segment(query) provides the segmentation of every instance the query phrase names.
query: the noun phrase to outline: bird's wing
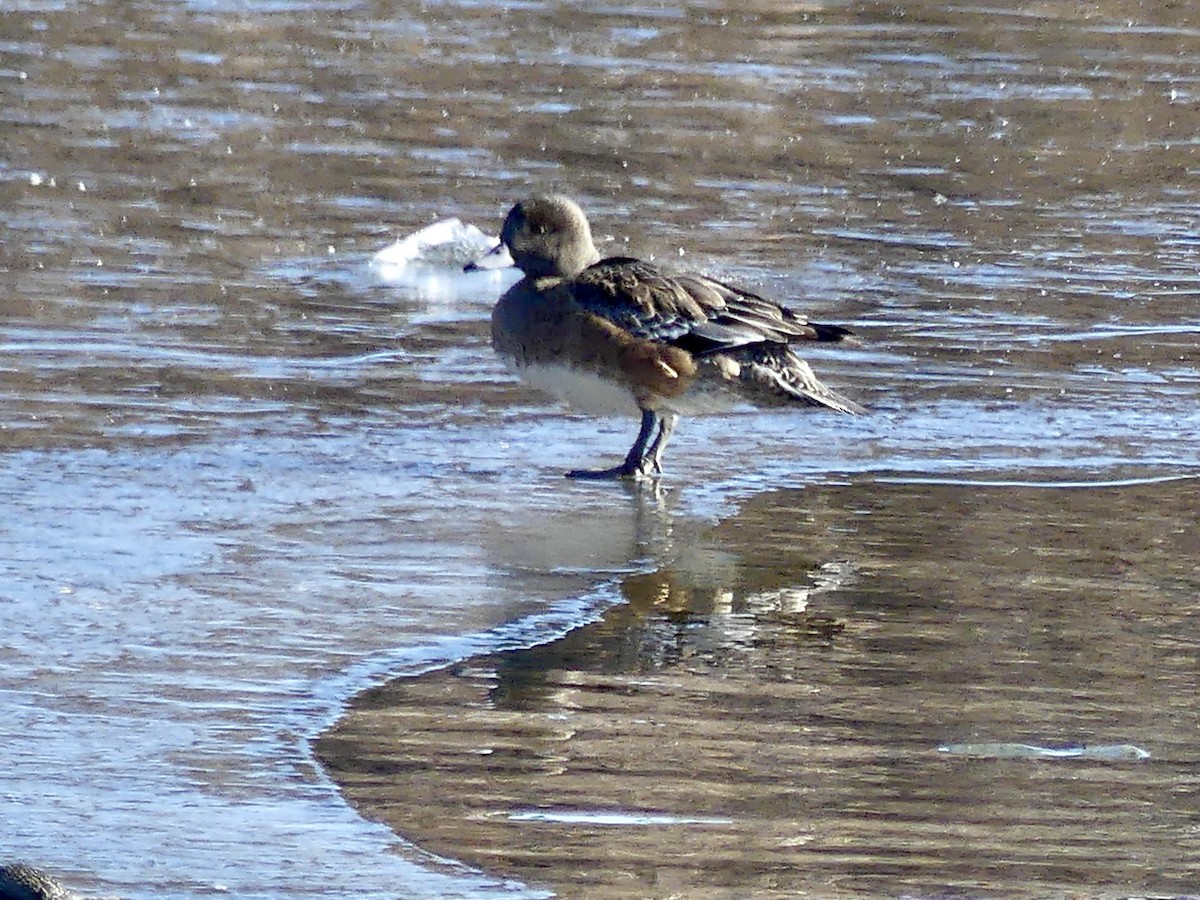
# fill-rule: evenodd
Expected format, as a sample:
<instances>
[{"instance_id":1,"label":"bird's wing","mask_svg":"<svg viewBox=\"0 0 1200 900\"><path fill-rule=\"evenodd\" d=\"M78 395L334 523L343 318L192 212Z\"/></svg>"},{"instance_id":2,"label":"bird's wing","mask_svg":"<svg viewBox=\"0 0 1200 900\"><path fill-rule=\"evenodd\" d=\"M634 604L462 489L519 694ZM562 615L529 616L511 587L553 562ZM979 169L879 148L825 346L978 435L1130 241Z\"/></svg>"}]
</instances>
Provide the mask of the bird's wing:
<instances>
[{"instance_id":1,"label":"bird's wing","mask_svg":"<svg viewBox=\"0 0 1200 900\"><path fill-rule=\"evenodd\" d=\"M569 283L572 298L582 307L642 339L671 344L699 356L757 344L786 344L807 340L837 341L851 334L846 329L809 323L803 316L752 293L703 276L669 274L649 263L631 258L616 257L600 261L584 270Z\"/></svg>"}]
</instances>

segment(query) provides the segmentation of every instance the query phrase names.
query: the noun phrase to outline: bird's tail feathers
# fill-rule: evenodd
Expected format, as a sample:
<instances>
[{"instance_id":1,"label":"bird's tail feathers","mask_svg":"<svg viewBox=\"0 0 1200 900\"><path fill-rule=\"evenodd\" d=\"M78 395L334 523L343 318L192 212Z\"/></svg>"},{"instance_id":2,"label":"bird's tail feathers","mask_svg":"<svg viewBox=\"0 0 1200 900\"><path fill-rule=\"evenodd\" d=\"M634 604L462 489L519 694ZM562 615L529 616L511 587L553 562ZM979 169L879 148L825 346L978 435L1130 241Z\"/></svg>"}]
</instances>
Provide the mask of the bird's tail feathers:
<instances>
[{"instance_id":1,"label":"bird's tail feathers","mask_svg":"<svg viewBox=\"0 0 1200 900\"><path fill-rule=\"evenodd\" d=\"M750 363L748 373L754 381L787 399L857 415L865 413L866 409L854 401L830 389L819 380L807 362L789 350L783 358L760 359Z\"/></svg>"},{"instance_id":2,"label":"bird's tail feathers","mask_svg":"<svg viewBox=\"0 0 1200 900\"><path fill-rule=\"evenodd\" d=\"M863 342L854 332L841 326L810 322L807 324L815 331L815 339L819 342L837 342L846 344L850 346L861 346Z\"/></svg>"}]
</instances>

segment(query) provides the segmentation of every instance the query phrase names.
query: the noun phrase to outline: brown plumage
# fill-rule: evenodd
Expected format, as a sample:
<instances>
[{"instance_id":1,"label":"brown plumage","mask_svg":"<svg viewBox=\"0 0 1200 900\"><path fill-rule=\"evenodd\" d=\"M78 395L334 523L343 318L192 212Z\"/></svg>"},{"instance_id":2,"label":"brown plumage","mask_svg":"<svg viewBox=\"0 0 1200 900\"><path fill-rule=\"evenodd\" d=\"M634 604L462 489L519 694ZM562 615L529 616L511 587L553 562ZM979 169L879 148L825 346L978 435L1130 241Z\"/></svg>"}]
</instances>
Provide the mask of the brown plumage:
<instances>
[{"instance_id":1,"label":"brown plumage","mask_svg":"<svg viewBox=\"0 0 1200 900\"><path fill-rule=\"evenodd\" d=\"M826 387L789 345L807 341L848 341L852 334L842 327L813 323L793 311L750 292L704 276L668 273L649 263L623 256L600 260L583 210L565 196L531 197L513 207L505 219L496 253L506 247L525 277L505 293L492 312L493 347L509 365L533 385L585 410L612 412L641 410L642 427L624 462L610 469L573 471L573 477L649 477L661 473L661 456L679 415L722 410L738 399L799 403L858 414L862 407Z\"/></svg>"}]
</instances>

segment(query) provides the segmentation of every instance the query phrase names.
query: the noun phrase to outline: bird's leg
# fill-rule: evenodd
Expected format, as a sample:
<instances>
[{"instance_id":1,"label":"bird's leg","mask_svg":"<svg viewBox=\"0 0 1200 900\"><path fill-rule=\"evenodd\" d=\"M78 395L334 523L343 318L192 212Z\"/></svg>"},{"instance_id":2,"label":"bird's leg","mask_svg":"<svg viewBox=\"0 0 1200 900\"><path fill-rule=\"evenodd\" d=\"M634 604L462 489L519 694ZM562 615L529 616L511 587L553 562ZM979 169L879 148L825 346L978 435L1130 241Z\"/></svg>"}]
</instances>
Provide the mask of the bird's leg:
<instances>
[{"instance_id":1,"label":"bird's leg","mask_svg":"<svg viewBox=\"0 0 1200 900\"><path fill-rule=\"evenodd\" d=\"M674 413L668 413L660 418L658 432L645 454L643 460L643 468L650 474L658 475L662 473L662 455L678 421L678 415Z\"/></svg>"},{"instance_id":2,"label":"bird's leg","mask_svg":"<svg viewBox=\"0 0 1200 900\"><path fill-rule=\"evenodd\" d=\"M662 433L665 428L668 436L676 418L673 414L669 416L669 420L665 420L655 411L643 408L639 433L623 462L619 465L608 469L598 470L572 470L567 473L567 477L582 479L638 478L659 474L661 467L659 463L659 456L665 442Z\"/></svg>"}]
</instances>

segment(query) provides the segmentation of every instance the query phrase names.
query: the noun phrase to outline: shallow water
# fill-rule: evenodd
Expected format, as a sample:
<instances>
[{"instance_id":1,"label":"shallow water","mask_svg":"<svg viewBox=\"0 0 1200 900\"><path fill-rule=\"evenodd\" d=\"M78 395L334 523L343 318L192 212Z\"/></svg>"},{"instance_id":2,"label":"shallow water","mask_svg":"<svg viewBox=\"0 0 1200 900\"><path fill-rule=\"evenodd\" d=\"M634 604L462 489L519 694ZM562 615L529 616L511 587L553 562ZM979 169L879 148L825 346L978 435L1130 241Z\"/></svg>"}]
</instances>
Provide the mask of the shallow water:
<instances>
[{"instance_id":1,"label":"shallow water","mask_svg":"<svg viewBox=\"0 0 1200 900\"><path fill-rule=\"evenodd\" d=\"M0 11L0 510L0 770L2 853L50 867L81 888L125 896L524 896L544 891L428 854L358 816L315 762L308 746L357 691L389 675L550 638L622 601L623 578L659 569L697 528L750 529L759 507L784 517L779 490L853 483L854 498L950 483L955 502L912 508L898 534L937 533L985 483L996 509L996 553L1017 553L1036 522L1139 522L1146 510L1121 490L1090 490L1094 482L1154 482L1191 497L1198 466L1196 221L1200 20L1190 9L1044 3L1029 7L737 4L563 6L555 3L205 2L21 1ZM683 423L669 456L664 513L611 486L566 483L562 469L618 458L633 426L572 417L511 382L486 347L486 315L502 284L483 277L387 286L368 265L374 251L436 219L454 215L494 232L508 203L536 185L567 190L584 201L607 248L686 263L800 303L812 317L855 326L867 348L813 355L819 373L874 410L864 419L770 412ZM1172 699L1169 725L1152 719L1099 739L1157 750L1196 721L1184 664L1194 658L1195 549L1152 519L1140 550L1091 546L1080 558L1113 560L1086 575L1110 590L1128 565L1163 574L1148 587L1173 627L1123 630L1069 598L1059 622L1075 647L1112 646L1093 671L1100 709L1128 710L1130 680ZM929 734L926 744L1092 740L1009 724L1008 733ZM955 668L942 619L892 623L931 643L939 666ZM1187 795L1195 772L1182 757L1161 778ZM1079 485L1024 506L1028 482ZM984 696L1000 689L984 668L964 673ZM1066 691L1050 709L1070 720L1078 701Z\"/></svg>"},{"instance_id":2,"label":"shallow water","mask_svg":"<svg viewBox=\"0 0 1200 900\"><path fill-rule=\"evenodd\" d=\"M526 649L493 653L365 692L317 750L355 805L433 849L579 897L996 896L1176 896L1194 893L1197 844L1193 736L1196 567L1184 550L1195 512L1175 481L1102 488L901 483L856 477L847 483L760 492L713 528L674 532L654 569L621 579L623 603L567 636ZM1116 501L1147 511L1136 523L1103 517Z\"/></svg>"}]
</instances>

